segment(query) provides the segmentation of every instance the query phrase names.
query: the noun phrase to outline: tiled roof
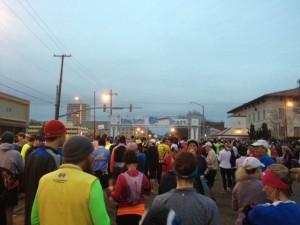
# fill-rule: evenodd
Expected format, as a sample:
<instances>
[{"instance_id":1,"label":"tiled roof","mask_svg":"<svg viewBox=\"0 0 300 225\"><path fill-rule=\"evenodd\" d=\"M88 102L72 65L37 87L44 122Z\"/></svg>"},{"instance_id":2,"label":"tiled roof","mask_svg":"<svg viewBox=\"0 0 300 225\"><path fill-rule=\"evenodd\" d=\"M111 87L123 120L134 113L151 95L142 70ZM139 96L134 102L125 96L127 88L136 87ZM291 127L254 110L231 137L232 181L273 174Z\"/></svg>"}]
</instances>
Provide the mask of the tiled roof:
<instances>
[{"instance_id":1,"label":"tiled roof","mask_svg":"<svg viewBox=\"0 0 300 225\"><path fill-rule=\"evenodd\" d=\"M258 102L269 97L300 97L300 88L294 88L296 89L291 89L277 92L273 92L273 93L266 94L244 104L237 107L227 112L228 113L233 113L238 110L247 106Z\"/></svg>"}]
</instances>

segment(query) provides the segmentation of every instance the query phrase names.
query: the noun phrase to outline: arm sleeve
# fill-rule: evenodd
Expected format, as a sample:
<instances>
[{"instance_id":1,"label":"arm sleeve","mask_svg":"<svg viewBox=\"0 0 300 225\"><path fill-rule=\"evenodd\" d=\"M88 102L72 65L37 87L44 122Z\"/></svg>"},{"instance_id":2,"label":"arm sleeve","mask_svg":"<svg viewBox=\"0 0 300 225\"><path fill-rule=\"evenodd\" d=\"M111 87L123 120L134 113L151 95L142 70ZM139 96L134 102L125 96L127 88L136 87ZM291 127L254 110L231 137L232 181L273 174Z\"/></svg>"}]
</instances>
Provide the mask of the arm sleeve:
<instances>
[{"instance_id":1,"label":"arm sleeve","mask_svg":"<svg viewBox=\"0 0 300 225\"><path fill-rule=\"evenodd\" d=\"M26 153L30 147L28 144L26 144L22 147L21 151L21 155L24 161L25 161L25 157Z\"/></svg>"},{"instance_id":2,"label":"arm sleeve","mask_svg":"<svg viewBox=\"0 0 300 225\"><path fill-rule=\"evenodd\" d=\"M150 207L162 206L163 204L161 203L163 202L158 199L159 196L157 196L153 199L152 206Z\"/></svg>"},{"instance_id":3,"label":"arm sleeve","mask_svg":"<svg viewBox=\"0 0 300 225\"><path fill-rule=\"evenodd\" d=\"M206 158L206 161L208 166L212 165L211 161L212 159L211 158L211 154L208 154Z\"/></svg>"},{"instance_id":4,"label":"arm sleeve","mask_svg":"<svg viewBox=\"0 0 300 225\"><path fill-rule=\"evenodd\" d=\"M24 172L24 162L22 157L20 156L22 155L17 155L16 158L16 166L19 173L20 174Z\"/></svg>"},{"instance_id":5,"label":"arm sleeve","mask_svg":"<svg viewBox=\"0 0 300 225\"><path fill-rule=\"evenodd\" d=\"M215 160L217 160L216 154L215 156L213 153L208 153L207 158L206 156L206 161L208 166L212 166L214 164ZM210 151L214 151L212 148Z\"/></svg>"},{"instance_id":6,"label":"arm sleeve","mask_svg":"<svg viewBox=\"0 0 300 225\"><path fill-rule=\"evenodd\" d=\"M222 160L222 153L220 151L218 158L217 156L219 162L220 161Z\"/></svg>"},{"instance_id":7,"label":"arm sleeve","mask_svg":"<svg viewBox=\"0 0 300 225\"><path fill-rule=\"evenodd\" d=\"M167 144L166 153L165 155L167 155L171 153L171 152L170 148Z\"/></svg>"},{"instance_id":8,"label":"arm sleeve","mask_svg":"<svg viewBox=\"0 0 300 225\"><path fill-rule=\"evenodd\" d=\"M111 196L115 201L119 201L119 200L121 196L123 184L127 184L126 183L124 176L121 174L120 174L117 179L116 183L115 190L111 192Z\"/></svg>"},{"instance_id":9,"label":"arm sleeve","mask_svg":"<svg viewBox=\"0 0 300 225\"><path fill-rule=\"evenodd\" d=\"M223 224L221 222L221 218L219 210L216 204L215 203L211 205L210 220L208 224L211 225L219 225Z\"/></svg>"},{"instance_id":10,"label":"arm sleeve","mask_svg":"<svg viewBox=\"0 0 300 225\"><path fill-rule=\"evenodd\" d=\"M38 197L37 192L33 203L31 214L31 224L34 225L39 225L40 223L39 213L38 204Z\"/></svg>"},{"instance_id":11,"label":"arm sleeve","mask_svg":"<svg viewBox=\"0 0 300 225\"><path fill-rule=\"evenodd\" d=\"M110 172L113 173L114 171L114 159L115 149L113 149L112 152L110 160Z\"/></svg>"},{"instance_id":12,"label":"arm sleeve","mask_svg":"<svg viewBox=\"0 0 300 225\"><path fill-rule=\"evenodd\" d=\"M91 189L89 203L89 208L90 212L93 222L94 225L109 225L110 223L110 219L107 213L103 195L103 191L100 185L100 183L98 179L96 179L93 183Z\"/></svg>"},{"instance_id":13,"label":"arm sleeve","mask_svg":"<svg viewBox=\"0 0 300 225\"><path fill-rule=\"evenodd\" d=\"M146 175L143 175L142 185L143 187L143 192L145 195L149 195L151 194L151 190L148 178L147 179Z\"/></svg>"},{"instance_id":14,"label":"arm sleeve","mask_svg":"<svg viewBox=\"0 0 300 225\"><path fill-rule=\"evenodd\" d=\"M238 200L236 197L235 189L234 191L233 189L232 198L232 209L236 211L239 209Z\"/></svg>"}]
</instances>

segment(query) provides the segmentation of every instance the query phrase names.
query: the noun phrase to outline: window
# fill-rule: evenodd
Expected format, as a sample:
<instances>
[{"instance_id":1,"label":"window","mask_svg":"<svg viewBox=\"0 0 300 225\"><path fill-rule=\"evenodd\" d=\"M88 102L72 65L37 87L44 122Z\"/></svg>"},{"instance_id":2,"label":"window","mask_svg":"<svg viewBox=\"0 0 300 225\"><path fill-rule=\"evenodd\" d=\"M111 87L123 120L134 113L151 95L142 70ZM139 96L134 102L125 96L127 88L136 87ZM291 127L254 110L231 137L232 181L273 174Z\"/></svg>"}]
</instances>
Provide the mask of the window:
<instances>
[{"instance_id":1,"label":"window","mask_svg":"<svg viewBox=\"0 0 300 225\"><path fill-rule=\"evenodd\" d=\"M251 114L249 114L248 117L248 121L250 124L251 120Z\"/></svg>"},{"instance_id":2,"label":"window","mask_svg":"<svg viewBox=\"0 0 300 225\"><path fill-rule=\"evenodd\" d=\"M259 122L260 120L260 111L257 112L258 120Z\"/></svg>"},{"instance_id":3,"label":"window","mask_svg":"<svg viewBox=\"0 0 300 225\"><path fill-rule=\"evenodd\" d=\"M265 108L264 110L263 108L263 118L265 121L266 117Z\"/></svg>"},{"instance_id":4,"label":"window","mask_svg":"<svg viewBox=\"0 0 300 225\"><path fill-rule=\"evenodd\" d=\"M279 134L282 138L283 137L285 136L285 128L284 127L280 127Z\"/></svg>"},{"instance_id":5,"label":"window","mask_svg":"<svg viewBox=\"0 0 300 225\"><path fill-rule=\"evenodd\" d=\"M279 108L279 119L284 119L284 108Z\"/></svg>"},{"instance_id":6,"label":"window","mask_svg":"<svg viewBox=\"0 0 300 225\"><path fill-rule=\"evenodd\" d=\"M300 108L295 107L294 109L293 107L293 116L294 118L299 116L300 112Z\"/></svg>"},{"instance_id":7,"label":"window","mask_svg":"<svg viewBox=\"0 0 300 225\"><path fill-rule=\"evenodd\" d=\"M294 134L295 138L296 136L300 136L300 127L294 127Z\"/></svg>"},{"instance_id":8,"label":"window","mask_svg":"<svg viewBox=\"0 0 300 225\"><path fill-rule=\"evenodd\" d=\"M253 122L255 122L255 113L253 113Z\"/></svg>"}]
</instances>

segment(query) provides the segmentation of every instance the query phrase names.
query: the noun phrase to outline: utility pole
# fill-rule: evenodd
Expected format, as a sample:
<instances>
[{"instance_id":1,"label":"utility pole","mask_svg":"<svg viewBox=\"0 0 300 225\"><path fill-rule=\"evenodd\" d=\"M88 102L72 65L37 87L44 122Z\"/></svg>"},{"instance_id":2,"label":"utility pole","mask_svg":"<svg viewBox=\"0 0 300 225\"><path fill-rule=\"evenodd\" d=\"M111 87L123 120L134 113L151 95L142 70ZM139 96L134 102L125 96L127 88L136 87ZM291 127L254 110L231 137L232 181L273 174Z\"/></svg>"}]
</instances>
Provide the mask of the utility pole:
<instances>
[{"instance_id":1,"label":"utility pole","mask_svg":"<svg viewBox=\"0 0 300 225\"><path fill-rule=\"evenodd\" d=\"M64 57L71 57L71 55L64 55L66 54L60 55L55 55L54 53L54 57L61 57L61 66L60 77L59 84L57 89L57 93L55 109L55 120L58 120L59 116L60 103L61 95L62 82L63 70L64 61Z\"/></svg>"},{"instance_id":2,"label":"utility pole","mask_svg":"<svg viewBox=\"0 0 300 225\"><path fill-rule=\"evenodd\" d=\"M112 115L112 108L113 106L112 105L113 95L116 95L117 97L117 93L113 93L111 89L109 93L110 99L110 131L112 129L112 123L111 125ZM113 128L113 130L109 133L113 132L112 133L113 138L115 136L114 132L115 134L114 130L116 128Z\"/></svg>"},{"instance_id":3,"label":"utility pole","mask_svg":"<svg viewBox=\"0 0 300 225\"><path fill-rule=\"evenodd\" d=\"M94 130L93 137L95 141L96 135L96 93L94 90Z\"/></svg>"},{"instance_id":4,"label":"utility pole","mask_svg":"<svg viewBox=\"0 0 300 225\"><path fill-rule=\"evenodd\" d=\"M112 93L112 91L111 89L109 93L110 99L110 118L112 115L112 108L113 110L112 103L112 96L115 95L117 96L117 93Z\"/></svg>"}]
</instances>

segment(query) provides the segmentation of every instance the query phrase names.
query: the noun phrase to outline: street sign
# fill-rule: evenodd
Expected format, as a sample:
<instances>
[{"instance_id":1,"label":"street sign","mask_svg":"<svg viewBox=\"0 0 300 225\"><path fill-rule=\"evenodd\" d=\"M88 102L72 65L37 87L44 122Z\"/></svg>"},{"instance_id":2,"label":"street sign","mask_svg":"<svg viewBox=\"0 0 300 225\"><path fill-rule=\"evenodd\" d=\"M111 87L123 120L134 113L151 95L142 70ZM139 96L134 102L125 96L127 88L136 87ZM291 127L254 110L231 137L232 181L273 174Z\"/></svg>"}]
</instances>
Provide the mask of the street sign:
<instances>
[{"instance_id":1,"label":"street sign","mask_svg":"<svg viewBox=\"0 0 300 225\"><path fill-rule=\"evenodd\" d=\"M104 124L99 124L98 127L99 131L100 130L104 129Z\"/></svg>"}]
</instances>

